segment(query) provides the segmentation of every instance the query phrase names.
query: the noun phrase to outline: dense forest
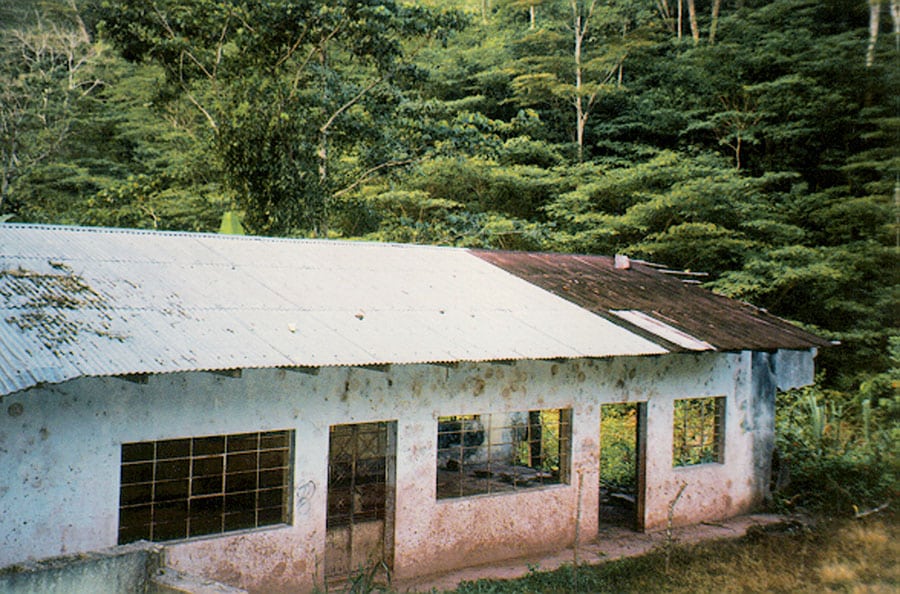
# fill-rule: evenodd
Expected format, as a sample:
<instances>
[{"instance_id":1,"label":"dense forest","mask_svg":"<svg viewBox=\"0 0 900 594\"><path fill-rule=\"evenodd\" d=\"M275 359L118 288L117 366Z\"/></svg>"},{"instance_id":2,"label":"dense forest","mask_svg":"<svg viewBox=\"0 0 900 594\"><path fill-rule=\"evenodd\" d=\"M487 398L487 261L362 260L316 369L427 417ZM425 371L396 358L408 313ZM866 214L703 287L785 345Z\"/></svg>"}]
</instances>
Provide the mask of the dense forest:
<instances>
[{"instance_id":1,"label":"dense forest","mask_svg":"<svg viewBox=\"0 0 900 594\"><path fill-rule=\"evenodd\" d=\"M893 0L272 0L0 0L0 212L1 220L216 232L226 211L238 213L248 233L605 254L619 253L705 274L708 287L768 309L842 343L819 356L824 386L857 394L897 416L897 260L900 243L900 2Z\"/></svg>"}]
</instances>

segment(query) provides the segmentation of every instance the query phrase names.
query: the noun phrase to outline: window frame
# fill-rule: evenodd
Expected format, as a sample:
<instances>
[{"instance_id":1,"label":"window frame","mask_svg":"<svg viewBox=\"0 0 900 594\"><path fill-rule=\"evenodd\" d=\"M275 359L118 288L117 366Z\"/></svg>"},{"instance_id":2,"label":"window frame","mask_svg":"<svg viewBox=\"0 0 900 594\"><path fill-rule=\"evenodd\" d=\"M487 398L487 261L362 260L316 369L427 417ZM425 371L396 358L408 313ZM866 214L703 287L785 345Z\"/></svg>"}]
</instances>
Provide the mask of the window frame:
<instances>
[{"instance_id":1,"label":"window frame","mask_svg":"<svg viewBox=\"0 0 900 594\"><path fill-rule=\"evenodd\" d=\"M676 469L693 467L709 464L725 464L725 440L727 400L725 396L707 396L675 399L673 403L672 438L672 467ZM679 407L703 408L696 417L697 411L682 411L679 415ZM696 414L692 417L687 416L692 412Z\"/></svg>"},{"instance_id":2,"label":"window frame","mask_svg":"<svg viewBox=\"0 0 900 594\"><path fill-rule=\"evenodd\" d=\"M570 484L572 449L572 408L548 408L544 409L488 413L439 416L436 420L436 456L435 499L439 501L513 493ZM546 415L556 415L555 421L546 419ZM513 421L517 417L526 419L525 423ZM539 418L539 425L534 425L534 414ZM546 450L547 445L552 446L549 454Z\"/></svg>"},{"instance_id":3,"label":"window frame","mask_svg":"<svg viewBox=\"0 0 900 594\"><path fill-rule=\"evenodd\" d=\"M293 514L293 478L295 447L295 430L282 430L212 435L122 443L120 447L118 521L118 544L125 544L139 540L164 542L216 536L249 530L264 529L291 524Z\"/></svg>"}]
</instances>

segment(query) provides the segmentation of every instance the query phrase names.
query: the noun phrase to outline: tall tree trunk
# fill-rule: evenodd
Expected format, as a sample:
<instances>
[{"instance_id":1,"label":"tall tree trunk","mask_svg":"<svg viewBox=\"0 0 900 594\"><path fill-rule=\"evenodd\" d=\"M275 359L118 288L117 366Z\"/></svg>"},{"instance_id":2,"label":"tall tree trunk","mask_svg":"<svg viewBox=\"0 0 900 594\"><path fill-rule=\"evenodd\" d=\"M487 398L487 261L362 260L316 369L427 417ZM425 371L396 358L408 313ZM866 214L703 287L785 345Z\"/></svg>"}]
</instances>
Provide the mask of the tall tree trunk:
<instances>
[{"instance_id":1,"label":"tall tree trunk","mask_svg":"<svg viewBox=\"0 0 900 594\"><path fill-rule=\"evenodd\" d=\"M880 23L881 0L869 0L870 15L869 18L869 39L866 56L866 66L870 67L874 65L875 52L879 33Z\"/></svg>"},{"instance_id":2,"label":"tall tree trunk","mask_svg":"<svg viewBox=\"0 0 900 594\"><path fill-rule=\"evenodd\" d=\"M583 43L587 35L590 20L596 5L597 0L592 0L586 10L581 4L580 0L569 0L572 11L574 37L575 87L575 97L574 104L576 112L576 140L579 163L583 161L584 153L584 136L586 125L589 115L592 99L586 105L583 94L583 72L582 53Z\"/></svg>"},{"instance_id":3,"label":"tall tree trunk","mask_svg":"<svg viewBox=\"0 0 900 594\"><path fill-rule=\"evenodd\" d=\"M709 36L709 44L712 45L716 42L715 41L721 3L721 0L714 0L712 6L711 20Z\"/></svg>"},{"instance_id":4,"label":"tall tree trunk","mask_svg":"<svg viewBox=\"0 0 900 594\"><path fill-rule=\"evenodd\" d=\"M533 31L536 27L536 8L534 4L531 4L529 8L529 16L530 24L529 29Z\"/></svg>"},{"instance_id":5,"label":"tall tree trunk","mask_svg":"<svg viewBox=\"0 0 900 594\"><path fill-rule=\"evenodd\" d=\"M900 52L900 0L891 0L891 4L890 8L891 12L895 45L895 51Z\"/></svg>"},{"instance_id":6,"label":"tall tree trunk","mask_svg":"<svg viewBox=\"0 0 900 594\"><path fill-rule=\"evenodd\" d=\"M682 39L683 25L683 0L678 0L677 17L677 38L679 41Z\"/></svg>"},{"instance_id":7,"label":"tall tree trunk","mask_svg":"<svg viewBox=\"0 0 900 594\"><path fill-rule=\"evenodd\" d=\"M2 212L4 204L6 201L9 189L9 182L10 174L9 170L12 167L8 167L4 163L4 170L0 176L0 212Z\"/></svg>"},{"instance_id":8,"label":"tall tree trunk","mask_svg":"<svg viewBox=\"0 0 900 594\"><path fill-rule=\"evenodd\" d=\"M897 230L895 233L895 246L900 248L900 173L895 176L894 196L895 218L895 227Z\"/></svg>"},{"instance_id":9,"label":"tall tree trunk","mask_svg":"<svg viewBox=\"0 0 900 594\"><path fill-rule=\"evenodd\" d=\"M691 33L695 45L699 44L700 36L699 26L697 19L696 4L695 0L687 0Z\"/></svg>"},{"instance_id":10,"label":"tall tree trunk","mask_svg":"<svg viewBox=\"0 0 900 594\"><path fill-rule=\"evenodd\" d=\"M573 0L572 3L574 13L575 37L574 60L575 60L576 94L575 98L576 118L576 141L578 149L578 161L583 162L584 126L584 111L583 98L581 94L581 90L583 85L582 76L582 46L584 35L582 27L582 16L577 10L577 2Z\"/></svg>"},{"instance_id":11,"label":"tall tree trunk","mask_svg":"<svg viewBox=\"0 0 900 594\"><path fill-rule=\"evenodd\" d=\"M674 21L672 17L671 10L668 4L668 0L656 0L657 9L667 29L673 33L675 33L676 29Z\"/></svg>"},{"instance_id":12,"label":"tall tree trunk","mask_svg":"<svg viewBox=\"0 0 900 594\"><path fill-rule=\"evenodd\" d=\"M330 129L330 120L319 128L318 144L317 149L319 186L320 190L324 190L327 186L328 174L328 136ZM322 94L327 99L329 92L329 88L326 74L328 63L328 55L324 43L320 49L320 54L319 58L322 72ZM313 232L315 236L327 237L327 223L324 218L319 216L320 213L313 213L312 217L313 221Z\"/></svg>"}]
</instances>

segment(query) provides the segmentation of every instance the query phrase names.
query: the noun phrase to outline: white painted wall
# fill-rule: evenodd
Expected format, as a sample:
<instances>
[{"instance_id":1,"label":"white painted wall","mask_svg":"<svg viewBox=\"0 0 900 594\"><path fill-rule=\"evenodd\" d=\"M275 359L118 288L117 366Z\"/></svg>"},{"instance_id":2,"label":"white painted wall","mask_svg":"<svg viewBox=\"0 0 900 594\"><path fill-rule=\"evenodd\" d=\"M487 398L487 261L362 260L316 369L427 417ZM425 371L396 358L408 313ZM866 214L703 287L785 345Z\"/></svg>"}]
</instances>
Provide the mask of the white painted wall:
<instances>
[{"instance_id":1,"label":"white painted wall","mask_svg":"<svg viewBox=\"0 0 900 594\"><path fill-rule=\"evenodd\" d=\"M286 429L296 430L294 525L189 540L168 545L168 560L175 568L251 589L306 588L321 580L324 564L328 428L333 424L396 419L398 444L394 570L400 578L556 548L573 542L579 498L582 539L593 539L597 534L600 403L648 401L647 495L645 521L648 529L663 528L668 504L682 481L689 483L676 509L677 524L719 518L745 511L760 500L760 445L771 437L771 419L755 419L761 406L753 385L753 375L770 377L775 367L764 354L705 354L558 362L525 361L510 365L464 363L455 368L426 365L393 366L386 372L355 368L323 368L317 376L283 370L245 370L241 379L206 373L189 373L152 376L144 386L115 378L86 378L6 396L0 404L0 567L25 560L103 548L117 544L120 443L181 437ZM566 407L573 409L572 483L520 492L435 501L436 430L438 416ZM725 463L672 469L672 401L676 398L727 396ZM811 363L812 353L778 359L790 382L811 381Z\"/></svg>"}]
</instances>

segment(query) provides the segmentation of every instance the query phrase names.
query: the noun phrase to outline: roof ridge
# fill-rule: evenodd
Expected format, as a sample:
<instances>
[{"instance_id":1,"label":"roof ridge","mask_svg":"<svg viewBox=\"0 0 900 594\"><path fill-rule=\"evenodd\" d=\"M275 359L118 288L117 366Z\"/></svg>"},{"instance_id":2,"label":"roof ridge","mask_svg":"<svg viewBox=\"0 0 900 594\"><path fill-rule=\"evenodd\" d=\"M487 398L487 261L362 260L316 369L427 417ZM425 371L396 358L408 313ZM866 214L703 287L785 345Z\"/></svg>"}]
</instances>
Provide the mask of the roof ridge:
<instances>
[{"instance_id":1,"label":"roof ridge","mask_svg":"<svg viewBox=\"0 0 900 594\"><path fill-rule=\"evenodd\" d=\"M110 227L18 222L0 222L0 233L5 228L83 233L129 235L207 238L225 241L244 241L316 244L335 246L348 246L361 245L424 249L432 249L465 252L472 251L472 248L453 246L396 242L386 242L371 240L361 240L346 238L322 238L288 237L257 235L242 235L222 234L210 231L195 231L148 229L121 227Z\"/></svg>"}]
</instances>

